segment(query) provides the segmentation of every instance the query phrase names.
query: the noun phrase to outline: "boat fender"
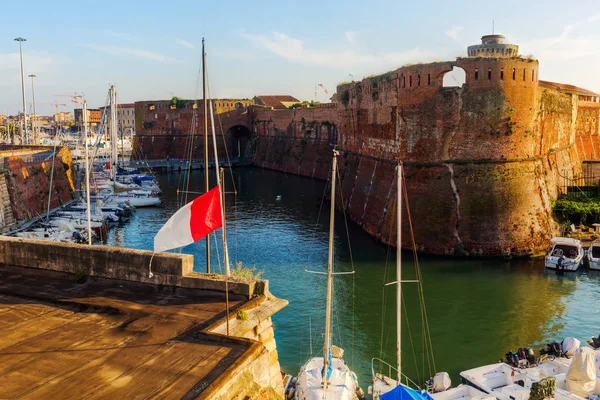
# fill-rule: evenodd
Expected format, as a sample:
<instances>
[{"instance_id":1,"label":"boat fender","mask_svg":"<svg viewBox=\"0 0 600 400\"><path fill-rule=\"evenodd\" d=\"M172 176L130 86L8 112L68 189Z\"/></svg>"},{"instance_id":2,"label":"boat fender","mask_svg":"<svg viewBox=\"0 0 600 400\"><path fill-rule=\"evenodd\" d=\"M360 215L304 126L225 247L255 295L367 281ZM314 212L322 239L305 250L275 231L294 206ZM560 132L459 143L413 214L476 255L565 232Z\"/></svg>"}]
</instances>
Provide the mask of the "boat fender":
<instances>
[{"instance_id":1,"label":"boat fender","mask_svg":"<svg viewBox=\"0 0 600 400\"><path fill-rule=\"evenodd\" d=\"M359 387L357 387L356 392L356 394L359 400L365 400L366 397L363 390Z\"/></svg>"}]
</instances>

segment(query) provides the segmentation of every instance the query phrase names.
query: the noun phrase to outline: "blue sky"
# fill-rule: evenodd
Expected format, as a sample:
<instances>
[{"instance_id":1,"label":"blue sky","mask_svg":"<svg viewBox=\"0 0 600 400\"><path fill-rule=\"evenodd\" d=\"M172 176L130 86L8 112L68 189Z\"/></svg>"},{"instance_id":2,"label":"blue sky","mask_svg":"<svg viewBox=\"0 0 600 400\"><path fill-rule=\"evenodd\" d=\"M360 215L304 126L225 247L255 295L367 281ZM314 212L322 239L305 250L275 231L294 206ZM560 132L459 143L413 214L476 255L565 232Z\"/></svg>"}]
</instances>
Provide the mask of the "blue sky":
<instances>
[{"instance_id":1,"label":"blue sky","mask_svg":"<svg viewBox=\"0 0 600 400\"><path fill-rule=\"evenodd\" d=\"M25 75L36 74L36 101L39 114L51 114L55 108L47 104L58 101L72 107L68 98L52 96L56 94L84 93L93 108L104 104L109 84L116 84L120 102L178 97L193 98L198 94L201 37L206 36L210 85L212 97L251 97L257 94L291 94L301 99L313 100L316 83L322 83L331 95L339 82L387 71L409 63L447 60L466 54L466 46L480 42L481 35L490 33L493 18L497 33L503 33L510 42L520 45L521 55L532 54L540 60L540 78L577 85L600 92L600 0L498 1L365 1L313 0L293 1L152 1L3 1L0 28L0 114L13 114L21 109L20 77L17 36L25 37L24 50ZM329 96L319 89L317 100L326 101ZM27 98L31 103L31 84L27 77Z\"/></svg>"}]
</instances>

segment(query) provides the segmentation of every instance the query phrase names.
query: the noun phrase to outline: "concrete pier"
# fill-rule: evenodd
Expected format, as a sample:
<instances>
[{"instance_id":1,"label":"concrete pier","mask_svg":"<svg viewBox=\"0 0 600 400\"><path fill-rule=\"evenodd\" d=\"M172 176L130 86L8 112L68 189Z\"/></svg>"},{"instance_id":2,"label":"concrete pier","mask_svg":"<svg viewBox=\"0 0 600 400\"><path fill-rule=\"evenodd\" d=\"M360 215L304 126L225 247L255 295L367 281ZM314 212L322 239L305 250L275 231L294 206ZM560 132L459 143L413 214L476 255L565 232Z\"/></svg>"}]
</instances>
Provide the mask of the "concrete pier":
<instances>
[{"instance_id":1,"label":"concrete pier","mask_svg":"<svg viewBox=\"0 0 600 400\"><path fill-rule=\"evenodd\" d=\"M270 399L281 398L283 391L281 375L270 317L288 303L271 295L266 281L234 281L229 284L229 317L230 335L227 337L227 317L223 279L192 272L193 258L189 255L157 253L152 260L153 277L149 278L148 267L153 252L97 246L78 245L0 237L0 398L133 398Z\"/></svg>"}]
</instances>

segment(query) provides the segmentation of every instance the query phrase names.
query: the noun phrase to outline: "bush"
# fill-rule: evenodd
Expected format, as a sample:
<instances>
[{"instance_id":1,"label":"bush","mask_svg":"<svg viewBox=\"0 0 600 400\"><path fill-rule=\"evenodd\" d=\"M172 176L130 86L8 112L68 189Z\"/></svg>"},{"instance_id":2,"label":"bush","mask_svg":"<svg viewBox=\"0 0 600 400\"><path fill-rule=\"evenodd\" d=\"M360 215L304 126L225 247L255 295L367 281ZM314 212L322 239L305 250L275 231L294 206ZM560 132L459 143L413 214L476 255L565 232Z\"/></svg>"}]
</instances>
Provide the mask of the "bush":
<instances>
[{"instance_id":1,"label":"bush","mask_svg":"<svg viewBox=\"0 0 600 400\"><path fill-rule=\"evenodd\" d=\"M247 280L259 280L263 273L262 271L257 271L255 267L247 267L243 266L242 262L237 262L235 268L230 271L231 276L241 278Z\"/></svg>"},{"instance_id":2,"label":"bush","mask_svg":"<svg viewBox=\"0 0 600 400\"><path fill-rule=\"evenodd\" d=\"M555 201L552 207L553 211L561 212L565 215L591 215L600 214L600 199L596 198L580 198L569 196L564 196Z\"/></svg>"}]
</instances>

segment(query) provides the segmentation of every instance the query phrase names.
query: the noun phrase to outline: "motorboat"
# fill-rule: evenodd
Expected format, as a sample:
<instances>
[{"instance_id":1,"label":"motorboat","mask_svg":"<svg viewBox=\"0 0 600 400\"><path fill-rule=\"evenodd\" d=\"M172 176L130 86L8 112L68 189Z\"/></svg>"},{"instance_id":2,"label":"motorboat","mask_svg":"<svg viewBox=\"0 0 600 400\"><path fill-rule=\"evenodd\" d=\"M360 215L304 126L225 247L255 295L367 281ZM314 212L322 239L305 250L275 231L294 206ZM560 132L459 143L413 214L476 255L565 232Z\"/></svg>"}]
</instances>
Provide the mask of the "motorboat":
<instances>
[{"instance_id":1,"label":"motorboat","mask_svg":"<svg viewBox=\"0 0 600 400\"><path fill-rule=\"evenodd\" d=\"M588 261L589 261L589 268L592 270L600 270L600 240L595 240L588 249L586 253Z\"/></svg>"},{"instance_id":2,"label":"motorboat","mask_svg":"<svg viewBox=\"0 0 600 400\"><path fill-rule=\"evenodd\" d=\"M551 239L553 246L545 258L545 267L559 271L576 271L581 266L585 252L581 244L580 240L571 238L557 237Z\"/></svg>"},{"instance_id":3,"label":"motorboat","mask_svg":"<svg viewBox=\"0 0 600 400\"><path fill-rule=\"evenodd\" d=\"M161 200L160 198L145 191L132 191L128 192L114 194L108 197L105 202L107 205L111 205L114 203L118 204L122 202L128 201L132 206L136 207L146 207L157 206L161 204Z\"/></svg>"},{"instance_id":4,"label":"motorboat","mask_svg":"<svg viewBox=\"0 0 600 400\"><path fill-rule=\"evenodd\" d=\"M461 384L456 387L443 391L435 393L429 395L435 400L469 400L467 399L476 400L496 400L495 396L484 392L473 387L468 385Z\"/></svg>"}]
</instances>

